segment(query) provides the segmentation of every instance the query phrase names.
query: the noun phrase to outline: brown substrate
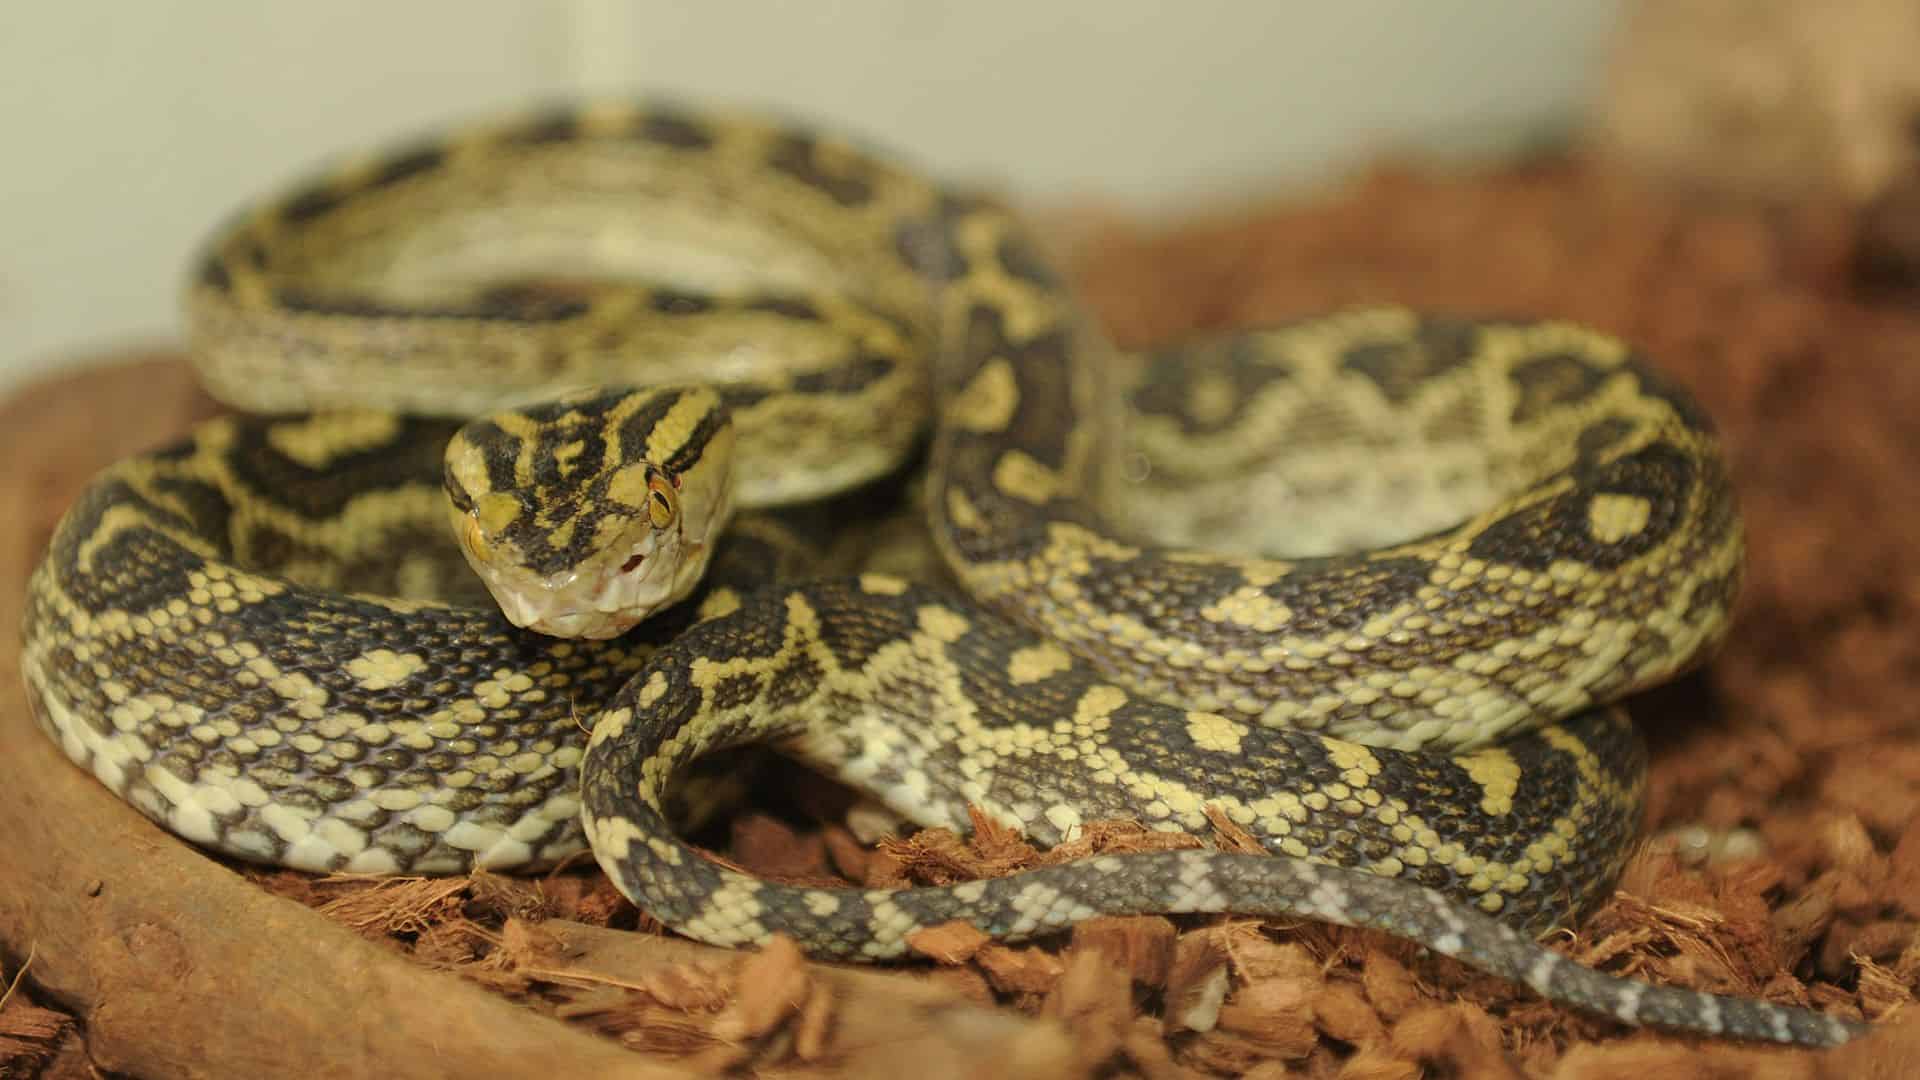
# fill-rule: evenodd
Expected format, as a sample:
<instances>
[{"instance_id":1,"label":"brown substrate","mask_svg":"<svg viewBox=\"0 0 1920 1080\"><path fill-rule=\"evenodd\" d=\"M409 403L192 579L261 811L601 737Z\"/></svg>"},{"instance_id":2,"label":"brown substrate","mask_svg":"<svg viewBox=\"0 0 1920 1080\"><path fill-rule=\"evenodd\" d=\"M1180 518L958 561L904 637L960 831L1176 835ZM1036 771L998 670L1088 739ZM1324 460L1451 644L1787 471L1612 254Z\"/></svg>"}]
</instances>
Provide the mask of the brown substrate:
<instances>
[{"instance_id":1,"label":"brown substrate","mask_svg":"<svg viewBox=\"0 0 1920 1080\"><path fill-rule=\"evenodd\" d=\"M1072 264L1090 300L1129 344L1357 303L1562 316L1596 324L1642 346L1707 403L1728 440L1751 534L1750 578L1732 643L1705 673L1633 704L1655 747L1649 847L1632 866L1618 898L1558 947L1605 970L1880 1019L1908 1004L1920 980L1920 770L1920 523L1905 484L1920 471L1920 299L1879 283L1871 297L1853 284L1857 220L1840 213L1710 209L1655 197L1583 166L1561 165L1451 178L1385 169L1332 196L1156 234L1085 218L1073 229ZM285 1067L307 1057L413 1052L427 1074L452 1039L536 1037L491 1013L485 1024L439 1024L422 1015L469 992L449 971L572 1025L702 1070L1065 1073L1392 1077L1421 1075L1893 1075L1920 1052L1920 1027L1901 1017L1873 1038L1828 1056L1761 1050L1634 1032L1547 1006L1523 992L1379 935L1236 920L1101 919L1048 946L1006 947L945 930L915 943L940 964L910 975L811 968L786 948L738 956L638 933L646 922L585 866L536 881L367 882L249 873L265 888L303 901L352 935L309 920L277 943L185 931L202 901L242 919L248 886L135 821L29 735L11 686L0 719L0 829L33 829L33 845L0 844L1 911L0 966L9 977L37 941L30 978L0 1012L0 1075L31 1075L43 1057L176 1074L223 1048L202 1027L169 1020L153 983L181 979L240 1017L277 998L319 1007L299 958L319 949L355 973L370 1034L345 1041L283 1020L273 1058ZM95 374L15 400L0 433L18 474L6 496L4 654L11 684L18 583L84 472L111 456L170 434L203 410L176 364ZM1073 853L1169 843L1118 825L1095 830L1070 852L1039 855L994 829L965 842L938 832L864 848L844 826L845 795L796 773L777 803L745 813L716 842L734 862L789 880L950 881ZM105 849L144 853L113 863L109 885L57 868ZM40 822L53 807L110 831L111 843ZM367 1019L405 994L420 994L399 1029ZM549 1072L582 1048L555 1042Z\"/></svg>"}]
</instances>

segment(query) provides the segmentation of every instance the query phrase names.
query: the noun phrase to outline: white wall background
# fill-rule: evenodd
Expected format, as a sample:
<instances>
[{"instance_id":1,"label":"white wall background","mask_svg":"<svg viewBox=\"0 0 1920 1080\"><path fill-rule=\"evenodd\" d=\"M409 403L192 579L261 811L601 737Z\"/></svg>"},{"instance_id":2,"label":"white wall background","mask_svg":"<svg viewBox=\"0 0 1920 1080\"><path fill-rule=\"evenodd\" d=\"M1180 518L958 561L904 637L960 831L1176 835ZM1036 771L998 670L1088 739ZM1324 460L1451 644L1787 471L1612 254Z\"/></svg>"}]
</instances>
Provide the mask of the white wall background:
<instances>
[{"instance_id":1,"label":"white wall background","mask_svg":"<svg viewBox=\"0 0 1920 1080\"><path fill-rule=\"evenodd\" d=\"M533 97L650 89L740 103L772 103L896 146L947 175L997 181L1034 200L1095 196L1152 212L1321 176L1385 146L1443 153L1500 149L1570 119L1597 82L1597 66L1616 15L1616 0L1187 0L412 0L337 0L306 4L211 0L168 4L6 0L0 14L0 388L104 346L177 340L176 293L189 252L224 213L335 153Z\"/></svg>"}]
</instances>

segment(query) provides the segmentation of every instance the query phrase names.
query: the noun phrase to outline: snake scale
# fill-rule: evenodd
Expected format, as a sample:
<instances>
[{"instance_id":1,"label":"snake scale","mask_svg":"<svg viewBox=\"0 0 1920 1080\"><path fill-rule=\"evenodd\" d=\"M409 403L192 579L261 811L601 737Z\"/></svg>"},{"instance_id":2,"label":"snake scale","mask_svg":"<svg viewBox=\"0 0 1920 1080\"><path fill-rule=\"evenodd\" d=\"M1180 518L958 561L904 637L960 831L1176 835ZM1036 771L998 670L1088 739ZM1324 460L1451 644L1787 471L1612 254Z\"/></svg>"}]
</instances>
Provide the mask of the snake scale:
<instances>
[{"instance_id":1,"label":"snake scale","mask_svg":"<svg viewBox=\"0 0 1920 1080\"><path fill-rule=\"evenodd\" d=\"M23 666L41 724L71 758L145 814L190 841L243 859L316 871L427 873L550 865L587 845L624 894L680 933L730 946L787 934L814 956L871 961L907 955L915 931L960 919L1009 940L1058 930L1097 913L1233 911L1374 927L1625 1023L1816 1045L1846 1040L1860 1025L1802 1008L1654 986L1585 969L1536 943L1607 895L1640 826L1644 752L1615 700L1691 667L1723 635L1743 556L1741 526L1707 418L1619 341L1558 321L1453 318L1385 308L1339 312L1139 358L1133 380L1013 214L849 143L756 114L649 104L532 112L354 161L233 219L200 259L188 296L196 363L215 396L243 410L97 476L63 520L29 586ZM739 744L770 744L854 785L917 824L967 828L970 805L1046 844L1106 817L1204 834L1210 806L1260 840L1266 857L1201 849L1110 855L947 887L873 890L781 886L716 865L675 837L669 800L696 758ZM908 468L931 428L918 504L951 585L868 572L815 577L783 559L783 516Z\"/></svg>"}]
</instances>

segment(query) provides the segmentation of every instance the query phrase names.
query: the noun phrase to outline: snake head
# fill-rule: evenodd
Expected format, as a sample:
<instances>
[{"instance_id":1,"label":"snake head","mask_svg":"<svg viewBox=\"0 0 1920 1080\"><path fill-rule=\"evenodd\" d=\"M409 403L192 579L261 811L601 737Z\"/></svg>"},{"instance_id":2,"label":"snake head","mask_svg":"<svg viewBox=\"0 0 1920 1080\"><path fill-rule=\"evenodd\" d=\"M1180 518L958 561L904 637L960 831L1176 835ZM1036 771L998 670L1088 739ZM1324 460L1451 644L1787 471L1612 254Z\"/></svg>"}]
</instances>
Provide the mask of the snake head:
<instances>
[{"instance_id":1,"label":"snake head","mask_svg":"<svg viewBox=\"0 0 1920 1080\"><path fill-rule=\"evenodd\" d=\"M715 540L731 515L733 429L724 403L709 389L673 387L642 389L594 387L476 419L460 429L446 446L444 478L453 530L467 559L510 621L517 626L560 637L608 638L619 634L690 594L709 564Z\"/></svg>"}]
</instances>

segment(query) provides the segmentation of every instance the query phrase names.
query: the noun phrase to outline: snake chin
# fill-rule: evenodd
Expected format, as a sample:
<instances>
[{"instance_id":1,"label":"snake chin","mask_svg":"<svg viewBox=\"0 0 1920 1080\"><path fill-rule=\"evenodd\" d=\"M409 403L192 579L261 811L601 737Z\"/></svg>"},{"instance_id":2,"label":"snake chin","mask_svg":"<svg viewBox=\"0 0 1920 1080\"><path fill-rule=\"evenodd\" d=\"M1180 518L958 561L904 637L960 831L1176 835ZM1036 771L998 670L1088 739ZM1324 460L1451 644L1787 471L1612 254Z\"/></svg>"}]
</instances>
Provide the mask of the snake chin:
<instances>
[{"instance_id":1,"label":"snake chin","mask_svg":"<svg viewBox=\"0 0 1920 1080\"><path fill-rule=\"evenodd\" d=\"M518 566L482 561L469 555L469 561L507 619L518 627L554 637L601 640L616 637L687 597L706 573L713 553L712 528L692 528L683 519L668 529L642 528L632 541L613 544L586 564L545 577Z\"/></svg>"},{"instance_id":2,"label":"snake chin","mask_svg":"<svg viewBox=\"0 0 1920 1080\"><path fill-rule=\"evenodd\" d=\"M709 545L684 542L680 531L650 531L637 542L613 548L590 566L542 578L513 568L479 565L474 567L506 618L518 627L555 637L597 639L613 638L683 598L705 567L711 551Z\"/></svg>"},{"instance_id":3,"label":"snake chin","mask_svg":"<svg viewBox=\"0 0 1920 1080\"><path fill-rule=\"evenodd\" d=\"M447 443L443 455L449 518L466 559L507 619L518 627L554 637L600 639L614 638L690 595L708 568L716 539L731 517L734 495L731 418L717 393L702 387L593 386L492 414L464 425Z\"/></svg>"}]
</instances>

